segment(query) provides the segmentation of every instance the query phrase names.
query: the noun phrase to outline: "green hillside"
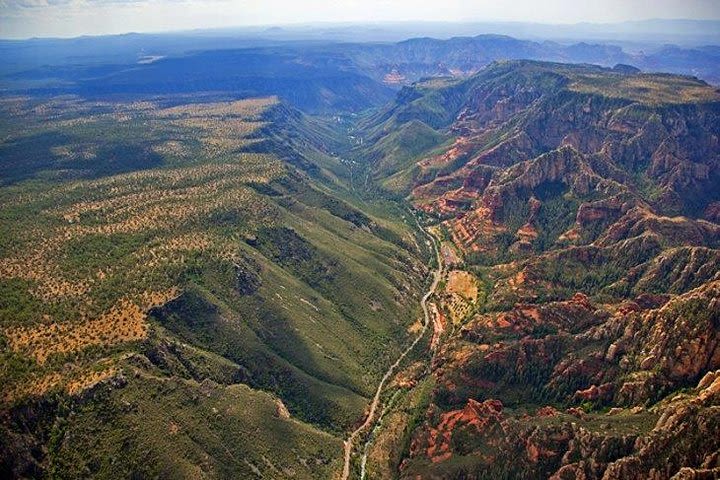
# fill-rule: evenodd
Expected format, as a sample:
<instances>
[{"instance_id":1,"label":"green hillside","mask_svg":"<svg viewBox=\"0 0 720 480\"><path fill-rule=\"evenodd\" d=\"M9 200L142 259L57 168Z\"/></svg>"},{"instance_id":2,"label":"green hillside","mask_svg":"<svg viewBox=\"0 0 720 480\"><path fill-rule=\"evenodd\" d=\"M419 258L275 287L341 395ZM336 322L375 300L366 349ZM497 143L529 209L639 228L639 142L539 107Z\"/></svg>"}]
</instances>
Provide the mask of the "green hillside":
<instances>
[{"instance_id":1,"label":"green hillside","mask_svg":"<svg viewBox=\"0 0 720 480\"><path fill-rule=\"evenodd\" d=\"M418 314L417 297L425 272L414 229L380 205L361 211L336 194L343 171L331 151L339 135L328 126L279 105L275 99L166 106L159 103L97 104L72 99L36 100L13 99L3 103L3 115L14 120L4 125L0 227L0 309L3 400L3 436L15 440L3 447L3 457L17 463L12 468L51 472L59 477L192 476L203 470L225 477L250 474L257 469L278 477L291 470L300 478L317 478L338 467L340 437L360 416L383 370L399 353ZM55 422L34 421L30 429L20 427L28 408ZM51 122L42 121L37 112L58 111Z\"/></svg>"}]
</instances>

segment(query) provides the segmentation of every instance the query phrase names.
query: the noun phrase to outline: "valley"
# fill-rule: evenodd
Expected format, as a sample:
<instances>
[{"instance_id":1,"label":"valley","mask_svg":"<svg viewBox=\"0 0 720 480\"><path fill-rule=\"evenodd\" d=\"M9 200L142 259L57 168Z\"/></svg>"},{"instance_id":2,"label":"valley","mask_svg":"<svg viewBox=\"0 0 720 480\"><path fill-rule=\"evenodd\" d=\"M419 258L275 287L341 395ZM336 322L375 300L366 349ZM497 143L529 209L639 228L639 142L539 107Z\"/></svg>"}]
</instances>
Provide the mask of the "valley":
<instances>
[{"instance_id":1,"label":"valley","mask_svg":"<svg viewBox=\"0 0 720 480\"><path fill-rule=\"evenodd\" d=\"M0 374L0 476L12 478L56 478L535 479L712 479L720 468L720 91L699 78L668 73L647 73L613 60L623 51L585 47L614 65L557 63L578 48L494 38L419 39L395 44L268 46L164 56L146 52L150 60L132 68L72 66L59 84L57 66L12 78L48 81L42 87L14 90L0 95ZM499 50L513 48L511 57L540 59L495 60Z\"/></svg>"},{"instance_id":2,"label":"valley","mask_svg":"<svg viewBox=\"0 0 720 480\"><path fill-rule=\"evenodd\" d=\"M435 320L431 315L428 305L428 300L434 295L443 273L443 265L436 239L422 227L418 220L417 224L419 229L423 230L432 245L432 250L435 254L436 266L432 276L432 282L420 301L423 314L423 323L420 331L412 342L386 371L381 380L374 395L364 422L348 436L344 443L344 462L342 480L347 480L350 475L351 456L356 438L365 431L371 429L375 420L375 413L378 408L385 384L404 359L424 337L431 326L434 331L434 335L439 332ZM366 463L366 454L364 453L361 462Z\"/></svg>"},{"instance_id":3,"label":"valley","mask_svg":"<svg viewBox=\"0 0 720 480\"><path fill-rule=\"evenodd\" d=\"M8 149L18 143L37 148L37 170L19 169L14 155L3 155L2 314L3 338L3 436L13 440L3 445L3 458L30 475L46 468L73 476L89 471L114 478L137 470L154 475L190 475L195 468L214 469L219 476L265 468L293 471L301 478L315 478L340 468L341 443L338 437L360 414L387 366L398 356L417 309L420 288L426 271L416 246L424 239L414 225L389 216L387 206L378 205L379 216L369 217L329 189L335 174L320 167L321 152L309 141L293 149L291 156L280 158L271 133L284 128L271 120L289 113L274 98L161 107L156 104L101 104L54 100L50 104L17 98L5 104L7 113L24 117L23 130L9 131ZM111 155L103 153L122 132L137 145L123 143L124 151ZM226 442L255 428L266 431L252 444ZM35 458L34 448L51 436L75 439L72 443L55 443ZM52 108L60 112L55 122L36 122L36 112ZM319 131L330 141L336 134L308 120L308 136ZM219 434L217 425L198 421L208 415L233 427ZM118 439L112 432L122 424L132 436ZM286 438L284 458L273 446L278 438ZM132 423L154 412L155 423ZM84 455L85 442L97 443L92 455ZM209 455L200 467L193 461L202 451ZM62 423L44 422L44 415L63 417ZM122 450L126 461L109 463ZM127 150L138 164L127 164ZM183 449L165 450L181 441ZM48 138L25 144L25 138ZM317 161L310 165L303 152ZM189 440L204 435L202 443Z\"/></svg>"}]
</instances>

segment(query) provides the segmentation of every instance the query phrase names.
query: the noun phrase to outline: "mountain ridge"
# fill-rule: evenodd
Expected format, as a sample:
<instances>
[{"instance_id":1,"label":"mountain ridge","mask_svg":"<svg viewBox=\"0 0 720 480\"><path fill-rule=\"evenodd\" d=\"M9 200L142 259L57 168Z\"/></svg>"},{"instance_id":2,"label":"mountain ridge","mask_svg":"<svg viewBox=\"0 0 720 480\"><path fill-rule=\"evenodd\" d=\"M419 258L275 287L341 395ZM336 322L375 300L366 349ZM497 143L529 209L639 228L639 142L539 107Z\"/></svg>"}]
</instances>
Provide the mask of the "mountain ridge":
<instances>
[{"instance_id":1,"label":"mountain ridge","mask_svg":"<svg viewBox=\"0 0 720 480\"><path fill-rule=\"evenodd\" d=\"M467 79L429 79L402 90L394 103L364 121L366 143L381 146L398 127L420 121L444 137L442 146L402 161L398 170L376 159L369 167L384 187L404 196L438 223L433 230L451 267L434 302L442 329L428 376L415 374L392 414L402 425L379 432L369 455L369 473L381 478L539 478L682 478L717 474L717 444L701 440L718 425L716 387L709 387L720 364L717 293L720 228L714 215L718 184L720 94L716 89L692 77L645 74L631 70L521 60L495 63ZM700 415L708 430L695 430L686 423ZM390 446L401 454L389 458L379 450Z\"/></svg>"}]
</instances>

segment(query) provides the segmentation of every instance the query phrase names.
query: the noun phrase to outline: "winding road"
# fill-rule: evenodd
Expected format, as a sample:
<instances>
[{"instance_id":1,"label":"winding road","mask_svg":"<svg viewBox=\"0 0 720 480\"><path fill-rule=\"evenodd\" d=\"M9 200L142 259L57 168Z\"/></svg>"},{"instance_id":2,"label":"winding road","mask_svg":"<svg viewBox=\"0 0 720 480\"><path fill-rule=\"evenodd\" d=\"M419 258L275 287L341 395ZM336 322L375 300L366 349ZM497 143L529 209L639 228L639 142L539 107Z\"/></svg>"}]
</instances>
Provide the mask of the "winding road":
<instances>
[{"instance_id":1,"label":"winding road","mask_svg":"<svg viewBox=\"0 0 720 480\"><path fill-rule=\"evenodd\" d=\"M437 241L420 223L416 216L415 218L416 222L421 231L429 238L437 259L437 268L433 273L434 277L431 285L421 300L421 305L424 317L424 323L421 331L414 340L401 354L391 366L387 370L379 383L374 396L367 416L364 422L348 436L344 443L344 464L342 476L342 480L348 480L350 475L350 468L352 452L355 439L365 430L372 425L375 420L375 414L379 404L382 391L386 382L394 372L401 362L416 345L426 333L429 326L434 323L430 317L430 312L427 303L428 299L433 295L442 277L443 266L439 248L438 249Z\"/></svg>"}]
</instances>

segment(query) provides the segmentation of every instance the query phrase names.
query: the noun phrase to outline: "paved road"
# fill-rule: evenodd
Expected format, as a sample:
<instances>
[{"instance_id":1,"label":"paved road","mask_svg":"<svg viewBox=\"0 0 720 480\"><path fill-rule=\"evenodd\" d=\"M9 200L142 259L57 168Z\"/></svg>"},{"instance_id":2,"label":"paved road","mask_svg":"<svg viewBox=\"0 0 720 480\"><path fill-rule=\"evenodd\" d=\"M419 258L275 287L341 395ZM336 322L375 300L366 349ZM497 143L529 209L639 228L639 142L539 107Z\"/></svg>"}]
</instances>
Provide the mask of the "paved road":
<instances>
[{"instance_id":1,"label":"paved road","mask_svg":"<svg viewBox=\"0 0 720 480\"><path fill-rule=\"evenodd\" d=\"M363 424L351 433L344 443L344 464L342 476L342 480L349 480L351 458L354 441L359 435L376 421L375 414L379 404L382 391L386 382L394 372L401 362L420 340L426 332L429 326L434 324L430 317L430 313L427 303L428 299L433 295L442 276L443 265L436 239L421 226L417 217L416 222L418 226L430 240L437 259L437 268L433 273L434 276L432 284L421 300L421 305L424 317L424 322L422 330L414 340L387 370L379 383L374 396L367 416Z\"/></svg>"}]
</instances>

